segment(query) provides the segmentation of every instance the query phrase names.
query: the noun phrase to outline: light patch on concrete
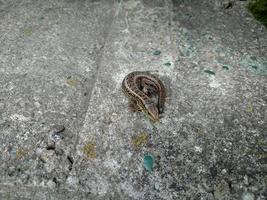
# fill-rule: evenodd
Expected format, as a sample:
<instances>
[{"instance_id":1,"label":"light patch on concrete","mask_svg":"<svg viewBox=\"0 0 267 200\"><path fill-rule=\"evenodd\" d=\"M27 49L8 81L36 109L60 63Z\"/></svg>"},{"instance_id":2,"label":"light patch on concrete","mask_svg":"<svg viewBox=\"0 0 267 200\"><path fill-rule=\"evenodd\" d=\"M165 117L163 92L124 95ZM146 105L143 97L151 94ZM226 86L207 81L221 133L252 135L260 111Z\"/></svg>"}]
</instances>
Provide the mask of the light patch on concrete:
<instances>
[{"instance_id":1,"label":"light patch on concrete","mask_svg":"<svg viewBox=\"0 0 267 200\"><path fill-rule=\"evenodd\" d=\"M56 183L51 180L49 180L46 184L50 189L51 187L51 189L56 187Z\"/></svg>"},{"instance_id":2,"label":"light patch on concrete","mask_svg":"<svg viewBox=\"0 0 267 200\"><path fill-rule=\"evenodd\" d=\"M209 84L209 86L213 88L217 88L221 86L221 85L218 80L215 79L217 78L212 77L210 78L211 80Z\"/></svg>"},{"instance_id":3,"label":"light patch on concrete","mask_svg":"<svg viewBox=\"0 0 267 200\"><path fill-rule=\"evenodd\" d=\"M121 86L123 80L125 76L129 73L131 72L129 70L125 71L127 70L122 70L116 73L113 73L112 76L112 81L113 79L116 83L116 89L119 89Z\"/></svg>"},{"instance_id":4,"label":"light patch on concrete","mask_svg":"<svg viewBox=\"0 0 267 200\"><path fill-rule=\"evenodd\" d=\"M242 200L254 200L255 198L254 194L250 193L246 192L248 193L244 193L242 196Z\"/></svg>"},{"instance_id":5,"label":"light patch on concrete","mask_svg":"<svg viewBox=\"0 0 267 200\"><path fill-rule=\"evenodd\" d=\"M92 183L90 186L92 187L92 193L97 194L100 196L103 196L108 192L109 188L109 182L104 178L102 177L104 176L98 176L97 179L98 179L96 183Z\"/></svg>"},{"instance_id":6,"label":"light patch on concrete","mask_svg":"<svg viewBox=\"0 0 267 200\"><path fill-rule=\"evenodd\" d=\"M116 160L112 159L108 159L104 161L104 166L110 170L115 171L117 171L120 167L120 166Z\"/></svg>"},{"instance_id":7,"label":"light patch on concrete","mask_svg":"<svg viewBox=\"0 0 267 200\"><path fill-rule=\"evenodd\" d=\"M79 182L78 178L75 176L69 176L66 181L67 184L71 186L77 186L77 185Z\"/></svg>"},{"instance_id":8,"label":"light patch on concrete","mask_svg":"<svg viewBox=\"0 0 267 200\"><path fill-rule=\"evenodd\" d=\"M195 146L194 148L196 152L202 152L202 148L199 146Z\"/></svg>"},{"instance_id":9,"label":"light patch on concrete","mask_svg":"<svg viewBox=\"0 0 267 200\"><path fill-rule=\"evenodd\" d=\"M28 121L31 119L28 117L26 117L20 114L14 114L9 117L14 121Z\"/></svg>"},{"instance_id":10,"label":"light patch on concrete","mask_svg":"<svg viewBox=\"0 0 267 200\"><path fill-rule=\"evenodd\" d=\"M140 5L140 1L138 0L136 1L130 1L124 2L124 8L127 10L131 10L138 6L139 3Z\"/></svg>"},{"instance_id":11,"label":"light patch on concrete","mask_svg":"<svg viewBox=\"0 0 267 200\"><path fill-rule=\"evenodd\" d=\"M144 194L142 192L138 192L134 189L132 185L127 182L123 182L125 183L121 183L120 186L123 191L131 197L133 197L135 199L142 199L142 198Z\"/></svg>"}]
</instances>

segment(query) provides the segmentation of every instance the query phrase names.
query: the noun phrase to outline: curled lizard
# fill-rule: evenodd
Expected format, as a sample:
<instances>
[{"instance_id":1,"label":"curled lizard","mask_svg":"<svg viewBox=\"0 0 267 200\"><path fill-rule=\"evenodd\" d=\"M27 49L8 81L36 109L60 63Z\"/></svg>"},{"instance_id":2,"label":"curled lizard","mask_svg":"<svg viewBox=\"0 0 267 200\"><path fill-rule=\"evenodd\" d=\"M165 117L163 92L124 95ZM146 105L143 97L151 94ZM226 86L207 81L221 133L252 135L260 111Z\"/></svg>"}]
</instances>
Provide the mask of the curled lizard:
<instances>
[{"instance_id":1,"label":"curled lizard","mask_svg":"<svg viewBox=\"0 0 267 200\"><path fill-rule=\"evenodd\" d=\"M159 121L159 116L163 111L166 95L165 87L161 81L155 76L146 71L142 72L143 71L134 71L129 74L123 79L122 84L122 89L124 93L129 99L130 105L133 106L136 110L141 111L149 117L153 121ZM152 98L156 95L156 101Z\"/></svg>"}]
</instances>

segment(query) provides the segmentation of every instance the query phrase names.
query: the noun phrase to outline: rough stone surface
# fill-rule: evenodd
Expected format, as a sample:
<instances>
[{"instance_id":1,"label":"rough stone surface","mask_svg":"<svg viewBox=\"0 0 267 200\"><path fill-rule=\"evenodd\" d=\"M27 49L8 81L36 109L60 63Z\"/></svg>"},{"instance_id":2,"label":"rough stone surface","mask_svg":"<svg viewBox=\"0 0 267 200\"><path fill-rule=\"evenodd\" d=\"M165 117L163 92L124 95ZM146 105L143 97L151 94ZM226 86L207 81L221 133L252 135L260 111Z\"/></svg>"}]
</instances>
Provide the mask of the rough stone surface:
<instances>
[{"instance_id":1,"label":"rough stone surface","mask_svg":"<svg viewBox=\"0 0 267 200\"><path fill-rule=\"evenodd\" d=\"M101 200L108 199L169 200L176 199L209 200L226 199L261 200L266 199L267 169L266 154L267 140L266 85L267 63L267 29L254 20L246 8L247 1L231 1L231 6L227 6L229 2L217 0L109 0L46 0L0 0L0 182L0 199L90 199ZM121 82L125 75L134 70L152 71L161 78L167 89L167 99L164 113L159 123L152 123L141 113L128 112L127 101L121 91ZM144 155L152 155L154 159L152 172L148 172L144 167Z\"/></svg>"}]
</instances>

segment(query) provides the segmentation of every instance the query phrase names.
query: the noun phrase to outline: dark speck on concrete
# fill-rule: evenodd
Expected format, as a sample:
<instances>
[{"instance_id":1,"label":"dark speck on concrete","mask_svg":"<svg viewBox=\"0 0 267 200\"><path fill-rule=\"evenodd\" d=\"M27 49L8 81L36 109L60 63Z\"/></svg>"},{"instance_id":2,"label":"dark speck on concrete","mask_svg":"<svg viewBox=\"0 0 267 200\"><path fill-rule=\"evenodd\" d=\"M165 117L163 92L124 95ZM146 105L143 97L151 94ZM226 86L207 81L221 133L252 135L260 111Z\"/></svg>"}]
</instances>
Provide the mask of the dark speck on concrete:
<instances>
[{"instance_id":1,"label":"dark speck on concrete","mask_svg":"<svg viewBox=\"0 0 267 200\"><path fill-rule=\"evenodd\" d=\"M169 62L167 62L163 64L166 66L169 67L171 66L171 63Z\"/></svg>"},{"instance_id":2,"label":"dark speck on concrete","mask_svg":"<svg viewBox=\"0 0 267 200\"><path fill-rule=\"evenodd\" d=\"M229 70L229 67L225 65L223 65L222 68L226 70Z\"/></svg>"},{"instance_id":3,"label":"dark speck on concrete","mask_svg":"<svg viewBox=\"0 0 267 200\"><path fill-rule=\"evenodd\" d=\"M153 52L153 56L154 54L156 56L161 54L161 51L160 50L156 50Z\"/></svg>"},{"instance_id":4,"label":"dark speck on concrete","mask_svg":"<svg viewBox=\"0 0 267 200\"><path fill-rule=\"evenodd\" d=\"M222 2L224 9L229 9L233 7L234 5L233 1L231 0L225 0Z\"/></svg>"},{"instance_id":5,"label":"dark speck on concrete","mask_svg":"<svg viewBox=\"0 0 267 200\"><path fill-rule=\"evenodd\" d=\"M39 17L38 18L39 22L40 21L44 19L44 18L45 17L41 16Z\"/></svg>"},{"instance_id":6,"label":"dark speck on concrete","mask_svg":"<svg viewBox=\"0 0 267 200\"><path fill-rule=\"evenodd\" d=\"M210 70L204 70L204 72L210 75L215 75L215 72L214 72Z\"/></svg>"},{"instance_id":7,"label":"dark speck on concrete","mask_svg":"<svg viewBox=\"0 0 267 200\"><path fill-rule=\"evenodd\" d=\"M52 130L53 134L57 134L61 133L65 130L65 126L63 125L54 125L52 128Z\"/></svg>"},{"instance_id":8,"label":"dark speck on concrete","mask_svg":"<svg viewBox=\"0 0 267 200\"><path fill-rule=\"evenodd\" d=\"M255 70L257 70L259 68L255 65L251 65L251 67Z\"/></svg>"}]
</instances>

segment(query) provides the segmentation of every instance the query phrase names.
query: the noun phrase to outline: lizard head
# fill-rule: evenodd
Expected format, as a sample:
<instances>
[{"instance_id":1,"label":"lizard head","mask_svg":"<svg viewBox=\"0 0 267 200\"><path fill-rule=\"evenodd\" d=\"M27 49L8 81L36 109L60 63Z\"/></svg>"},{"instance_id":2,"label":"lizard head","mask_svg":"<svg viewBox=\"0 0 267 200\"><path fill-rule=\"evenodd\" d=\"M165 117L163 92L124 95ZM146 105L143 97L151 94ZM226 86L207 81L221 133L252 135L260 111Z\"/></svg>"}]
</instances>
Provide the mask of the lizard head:
<instances>
[{"instance_id":1,"label":"lizard head","mask_svg":"<svg viewBox=\"0 0 267 200\"><path fill-rule=\"evenodd\" d=\"M148 103L146 104L145 105L145 112L148 116L153 122L159 121L159 111L157 107L154 103Z\"/></svg>"}]
</instances>

